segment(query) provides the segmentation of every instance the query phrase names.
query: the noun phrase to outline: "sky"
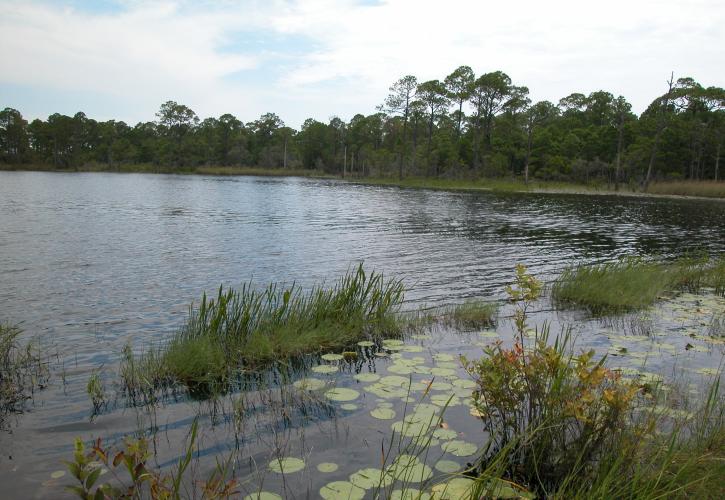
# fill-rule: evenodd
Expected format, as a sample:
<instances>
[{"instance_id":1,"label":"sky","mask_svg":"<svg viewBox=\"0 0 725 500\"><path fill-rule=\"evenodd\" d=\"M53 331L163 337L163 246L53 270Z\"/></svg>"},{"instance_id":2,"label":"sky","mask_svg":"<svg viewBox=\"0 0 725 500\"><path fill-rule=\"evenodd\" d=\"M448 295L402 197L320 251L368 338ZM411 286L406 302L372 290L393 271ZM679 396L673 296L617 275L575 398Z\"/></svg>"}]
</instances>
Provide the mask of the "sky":
<instances>
[{"instance_id":1,"label":"sky","mask_svg":"<svg viewBox=\"0 0 725 500\"><path fill-rule=\"evenodd\" d=\"M0 0L0 108L14 107L28 119L44 118L55 112L72 115L81 110L96 120L118 119L131 123L154 120L160 104L170 99L191 107L202 119L230 112L246 123L269 111L278 114L287 125L298 128L307 117L327 122L334 115L348 121L355 113L371 114L384 101L391 83L409 73L421 80L442 79L460 65L470 65L477 75L500 69L509 75L514 84L528 86L531 99L555 101L573 92L588 93L602 89L628 98L637 114L666 89L666 81L673 70L676 77L691 76L705 86L725 86L725 2L718 0L499 1L427 0L217 0L96 0Z\"/></svg>"}]
</instances>

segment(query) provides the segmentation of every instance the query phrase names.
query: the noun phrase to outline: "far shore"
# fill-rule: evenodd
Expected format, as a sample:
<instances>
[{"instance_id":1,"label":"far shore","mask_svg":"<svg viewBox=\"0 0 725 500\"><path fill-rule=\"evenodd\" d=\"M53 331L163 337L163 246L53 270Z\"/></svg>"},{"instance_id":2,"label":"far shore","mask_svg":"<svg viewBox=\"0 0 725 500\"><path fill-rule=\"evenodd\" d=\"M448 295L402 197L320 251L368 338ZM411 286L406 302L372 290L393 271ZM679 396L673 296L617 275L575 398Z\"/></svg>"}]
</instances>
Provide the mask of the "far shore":
<instances>
[{"instance_id":1,"label":"far shore","mask_svg":"<svg viewBox=\"0 0 725 500\"><path fill-rule=\"evenodd\" d=\"M232 176L302 177L307 178L334 179L354 184L445 191L563 194L688 199L704 199L725 201L725 181L660 181L651 184L647 192L639 191L639 187L621 183L619 190L615 190L613 185L604 183L596 183L585 184L570 182L531 180L527 185L522 179L502 178L455 179L420 177L407 177L401 180L395 177L361 177L356 174L344 177L318 170L287 168L208 166L174 168L149 165L123 165L116 167L110 167L103 165L90 165L72 168L58 168L48 165L26 164L22 165L0 165L0 171L35 171L69 173L85 173L92 172Z\"/></svg>"}]
</instances>

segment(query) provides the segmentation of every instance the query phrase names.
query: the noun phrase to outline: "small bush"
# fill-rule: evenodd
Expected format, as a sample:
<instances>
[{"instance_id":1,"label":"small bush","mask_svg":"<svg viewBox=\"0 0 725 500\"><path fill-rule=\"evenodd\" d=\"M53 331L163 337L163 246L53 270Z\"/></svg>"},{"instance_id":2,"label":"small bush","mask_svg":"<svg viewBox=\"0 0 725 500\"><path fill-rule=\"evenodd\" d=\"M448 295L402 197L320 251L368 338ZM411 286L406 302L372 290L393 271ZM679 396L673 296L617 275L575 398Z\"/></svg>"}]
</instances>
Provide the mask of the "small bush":
<instances>
[{"instance_id":1,"label":"small bush","mask_svg":"<svg viewBox=\"0 0 725 500\"><path fill-rule=\"evenodd\" d=\"M27 400L31 398L33 393L37 389L41 389L47 384L49 373L47 366L42 360L40 355L34 345L30 342L24 345L18 341L22 331L16 327L0 324L0 429L5 422L5 417L10 413L22 411Z\"/></svg>"}]
</instances>

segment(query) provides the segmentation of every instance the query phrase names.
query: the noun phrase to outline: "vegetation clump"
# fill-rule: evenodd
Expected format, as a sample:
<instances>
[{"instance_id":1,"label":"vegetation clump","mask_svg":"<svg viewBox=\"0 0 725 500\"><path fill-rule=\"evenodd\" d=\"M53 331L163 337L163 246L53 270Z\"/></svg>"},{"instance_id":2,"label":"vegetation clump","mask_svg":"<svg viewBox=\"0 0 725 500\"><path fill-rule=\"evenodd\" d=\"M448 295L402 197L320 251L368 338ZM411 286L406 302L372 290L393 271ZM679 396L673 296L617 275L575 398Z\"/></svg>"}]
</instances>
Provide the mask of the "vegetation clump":
<instances>
[{"instance_id":1,"label":"vegetation clump","mask_svg":"<svg viewBox=\"0 0 725 500\"><path fill-rule=\"evenodd\" d=\"M199 307L191 307L187 322L166 345L136 358L128 350L122 363L121 372L125 387L132 391L139 387L156 387L180 382L190 388L226 382L237 369L251 369L274 361L306 353L345 349L361 340L398 334L401 328L396 316L404 296L404 288L400 280L387 280L379 273L366 273L361 264L356 270L346 274L331 288L317 286L306 292L297 285L282 289L273 284L261 292L247 284L239 290L220 288L216 300L203 297Z\"/></svg>"},{"instance_id":2,"label":"vegetation clump","mask_svg":"<svg viewBox=\"0 0 725 500\"><path fill-rule=\"evenodd\" d=\"M716 484L725 470L722 460L725 447L725 410L718 380L712 385L707 399L697 416L660 405L650 384L627 380L605 367L605 357L596 361L594 350L575 355L567 331L550 342L546 324L526 346L526 309L540 295L541 283L518 266L516 285L507 289L511 299L520 304L514 316L517 338L512 348L504 348L500 341L485 349L484 357L474 361L462 359L465 368L477 384L473 396L475 414L481 418L489 439L477 465L476 482L501 478L535 492L542 497L563 498L606 498L721 497L724 489Z\"/></svg>"},{"instance_id":3,"label":"vegetation clump","mask_svg":"<svg viewBox=\"0 0 725 500\"><path fill-rule=\"evenodd\" d=\"M443 316L444 321L459 328L464 328L468 329L493 326L498 308L497 303L477 300L469 300L464 303L449 307L444 311Z\"/></svg>"},{"instance_id":4,"label":"vegetation clump","mask_svg":"<svg viewBox=\"0 0 725 500\"><path fill-rule=\"evenodd\" d=\"M558 305L569 305L587 307L593 314L602 315L631 311L644 308L654 303L665 293L681 290L696 292L708 287L718 294L725 294L725 257L709 259L703 258L685 257L669 263L638 259L627 259L616 262L589 266L579 265L567 268L555 282L552 291L552 297Z\"/></svg>"},{"instance_id":5,"label":"vegetation clump","mask_svg":"<svg viewBox=\"0 0 725 500\"><path fill-rule=\"evenodd\" d=\"M0 324L0 428L4 426L6 415L15 412L22 411L27 400L31 398L33 392L37 389L42 389L47 383L49 373L46 365L32 343L28 343L23 346L18 339L21 333L20 329L12 326Z\"/></svg>"}]
</instances>

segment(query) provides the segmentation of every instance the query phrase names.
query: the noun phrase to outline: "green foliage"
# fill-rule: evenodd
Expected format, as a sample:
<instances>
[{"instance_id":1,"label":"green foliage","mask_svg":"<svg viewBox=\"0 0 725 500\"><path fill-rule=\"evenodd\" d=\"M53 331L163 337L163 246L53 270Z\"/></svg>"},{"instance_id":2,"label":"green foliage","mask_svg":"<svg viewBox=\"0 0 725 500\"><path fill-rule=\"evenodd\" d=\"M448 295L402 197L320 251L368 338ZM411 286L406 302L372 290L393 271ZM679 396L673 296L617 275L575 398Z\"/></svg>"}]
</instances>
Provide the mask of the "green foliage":
<instances>
[{"instance_id":1,"label":"green foliage","mask_svg":"<svg viewBox=\"0 0 725 500\"><path fill-rule=\"evenodd\" d=\"M152 388L179 382L192 389L199 387L222 387L238 368L253 369L258 366L306 353L342 349L364 338L398 335L401 324L396 315L403 298L404 289L400 280L387 280L380 274L374 272L367 274L361 264L355 271L347 273L332 287L317 286L306 292L296 285L281 289L274 284L261 291L248 284L237 290L220 288L215 300L204 296L198 307L191 307L186 325L160 350L151 350L136 359L128 348L122 362L121 373L126 388L130 393L139 388Z\"/></svg>"},{"instance_id":2,"label":"green foliage","mask_svg":"<svg viewBox=\"0 0 725 500\"><path fill-rule=\"evenodd\" d=\"M89 450L80 438L75 440L74 460L64 462L78 484L66 486L66 489L84 500L140 498L150 498L156 500L182 499L182 481L189 481L190 465L197 436L198 425L196 419L191 426L189 441L184 454L179 460L174 470L169 473L152 468L148 462L150 457L147 440L143 438L126 438L123 449L116 451L104 447L99 437ZM193 490L205 499L228 498L238 493L236 480L227 479L227 469L219 466L207 481L200 483L199 491L195 485ZM100 482L103 471L111 472L114 482Z\"/></svg>"},{"instance_id":3,"label":"green foliage","mask_svg":"<svg viewBox=\"0 0 725 500\"><path fill-rule=\"evenodd\" d=\"M34 391L46 387L50 372L33 342L29 342L24 345L20 343L19 338L22 332L19 328L8 325L0 324L0 429L4 427L5 418L8 414L22 410L27 400L31 399Z\"/></svg>"},{"instance_id":4,"label":"green foliage","mask_svg":"<svg viewBox=\"0 0 725 500\"><path fill-rule=\"evenodd\" d=\"M635 259L626 259L618 262L589 266L576 266L567 268L553 285L552 296L559 305L583 306L598 315L623 312L640 309L651 305L666 292L684 289L694 292L706 287L712 288L717 293L721 294L725 292L725 258L721 257L712 259L687 257L668 263Z\"/></svg>"},{"instance_id":5,"label":"green foliage","mask_svg":"<svg viewBox=\"0 0 725 500\"><path fill-rule=\"evenodd\" d=\"M105 406L105 390L102 381L98 372L94 372L89 378L86 388L86 391L92 402L94 410L94 413L98 413L103 406Z\"/></svg>"},{"instance_id":6,"label":"green foliage","mask_svg":"<svg viewBox=\"0 0 725 500\"><path fill-rule=\"evenodd\" d=\"M493 326L498 308L496 303L478 300L470 300L463 303L452 306L443 311L443 320L459 328L469 329Z\"/></svg>"}]
</instances>

